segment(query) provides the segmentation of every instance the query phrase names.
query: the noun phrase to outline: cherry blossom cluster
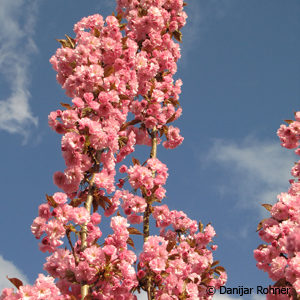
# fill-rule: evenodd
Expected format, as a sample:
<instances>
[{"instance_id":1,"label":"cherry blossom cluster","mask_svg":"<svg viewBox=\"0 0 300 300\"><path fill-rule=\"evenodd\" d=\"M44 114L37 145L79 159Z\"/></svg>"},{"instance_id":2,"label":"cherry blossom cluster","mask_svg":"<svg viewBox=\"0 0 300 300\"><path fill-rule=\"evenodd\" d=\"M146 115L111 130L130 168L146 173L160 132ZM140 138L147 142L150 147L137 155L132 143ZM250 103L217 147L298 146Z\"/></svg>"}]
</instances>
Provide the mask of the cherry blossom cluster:
<instances>
[{"instance_id":1,"label":"cherry blossom cluster","mask_svg":"<svg viewBox=\"0 0 300 300\"><path fill-rule=\"evenodd\" d=\"M45 270L52 276L59 279L57 283L63 294L70 294L80 298L80 283L85 282L94 288L92 293L93 299L118 299L118 294L130 299L134 299L130 290L137 285L137 281L133 264L137 260L133 251L127 249L127 241L129 237L129 233L127 229L129 225L126 219L120 216L116 216L111 219L111 227L114 233L106 238L103 246L101 247L94 242L82 252L80 249L80 241L75 245L75 249L73 253L66 249L59 249L48 258L44 266ZM88 240L92 240L94 232L93 225L88 226Z\"/></svg>"},{"instance_id":2,"label":"cherry blossom cluster","mask_svg":"<svg viewBox=\"0 0 300 300\"><path fill-rule=\"evenodd\" d=\"M212 299L205 293L207 285L218 288L226 282L227 276L224 269L213 261L212 252L218 247L210 244L215 233L211 225L203 226L188 218L183 212L169 211L166 205L159 205L165 197L166 191L164 187L168 176L168 168L156 156L157 145L161 144L168 149L176 148L184 141L179 129L169 124L179 118L182 112L179 101L182 81L172 79L177 70L177 61L180 57L180 48L177 42L182 38L180 30L185 24L187 16L183 10L184 4L182 0L117 0L117 15L108 16L105 20L98 14L84 18L74 26L75 38L67 36L65 40L57 40L62 44L50 61L57 74L57 80L72 100L72 104L61 103L63 108L50 113L48 120L51 128L61 135L61 150L66 166L64 172L58 171L53 174L54 183L63 191L47 197L47 202L40 205L38 217L34 220L31 229L37 239L41 239L40 250L51 253L43 267L51 277L40 275L39 280L48 283L43 292L53 291L50 299L121 299L136 299L134 292L141 289L147 291L149 299ZM6 288L1 296L0 300L28 299L39 287L37 283L31 287L17 285L18 292ZM136 145L146 145L151 147L151 157L141 164L135 157L132 165L125 165L124 161L135 149ZM100 229L101 215L96 211L103 207L104 216L111 217L110 226L113 232L100 243L102 233ZM135 246L130 234L143 235L144 246L139 258L127 246ZM149 234L149 219L152 214L160 231L159 236ZM130 225L143 223L143 233ZM117 164L123 162L117 173ZM118 175L123 176L116 181Z\"/></svg>"},{"instance_id":3,"label":"cherry blossom cluster","mask_svg":"<svg viewBox=\"0 0 300 300\"><path fill-rule=\"evenodd\" d=\"M67 199L67 195L63 193L56 193L51 197L47 197L49 203L40 205L39 210L39 216L34 221L31 228L35 236L39 239L45 233L46 235L40 244L40 250L44 252L47 251L53 253L44 265L44 269L54 278L60 279L56 284L61 290L64 296L70 294L70 289L73 296L80 297L80 282L86 282L94 287L98 292L94 291L93 296L96 296L101 293L103 299L111 299L112 293L119 294L125 290L130 291L137 283L133 264L136 260L135 254L131 251L127 249L127 241L129 237L129 233L127 229L129 225L125 218L118 216L111 218L111 227L115 233L105 239L103 248L97 245L97 240L101 237L102 233L97 225L101 222L101 216L96 212L90 215L84 207L76 207L66 204ZM87 248L81 252L81 239L77 240L73 248L73 252L66 249L57 248L63 244L62 238L72 232L79 234L80 228L75 228L87 222ZM129 291L127 296L130 296Z\"/></svg>"},{"instance_id":4,"label":"cherry blossom cluster","mask_svg":"<svg viewBox=\"0 0 300 300\"><path fill-rule=\"evenodd\" d=\"M46 276L42 274L39 274L34 285L30 286L31 285L20 285L18 290L16 293L13 288L5 288L0 296L0 300L20 300L26 299L37 300L41 299L54 300L66 300L70 299L68 295L62 295L59 289L54 282L54 278L50 276Z\"/></svg>"},{"instance_id":5,"label":"cherry blossom cluster","mask_svg":"<svg viewBox=\"0 0 300 300\"><path fill-rule=\"evenodd\" d=\"M42 252L54 252L57 248L63 244L62 239L65 237L67 228L73 228L71 221L76 224L81 225L90 221L91 217L87 210L83 207L74 207L70 205L66 204L67 200L67 194L58 192L53 195L53 197L46 197L49 199L49 203L41 204L39 207L39 216L34 220L32 225L31 230L37 239L40 239L45 232L45 235L42 240L39 246ZM102 232L100 230L97 235L100 237ZM53 210L51 211L52 206Z\"/></svg>"},{"instance_id":6,"label":"cherry blossom cluster","mask_svg":"<svg viewBox=\"0 0 300 300\"><path fill-rule=\"evenodd\" d=\"M139 257L138 271L137 275L142 286L146 283L146 274L151 274L153 278L151 284L153 288L158 290L155 299L211 299L212 296L207 295L207 286L211 286L217 289L226 283L227 275L224 269L221 266L213 267L217 264L213 262L212 250L216 250L217 245L210 245L211 251L206 247L212 242L215 232L212 226L208 224L203 230L203 225L196 222L190 219L181 211L170 211L166 205L153 207L153 216L156 221L156 226L160 228L160 236L150 236L144 244L143 250Z\"/></svg>"},{"instance_id":7,"label":"cherry blossom cluster","mask_svg":"<svg viewBox=\"0 0 300 300\"><path fill-rule=\"evenodd\" d=\"M277 132L278 135L280 139L281 143L282 146L288 149L296 149L295 152L298 155L300 155L300 151L299 147L300 143L300 112L296 112L295 115L295 120L286 120L287 124L288 122L288 127L284 124L281 125Z\"/></svg>"},{"instance_id":8,"label":"cherry blossom cluster","mask_svg":"<svg viewBox=\"0 0 300 300\"><path fill-rule=\"evenodd\" d=\"M51 62L57 73L57 79L69 96L73 98L73 106L69 106L65 111L58 110L50 114L49 119L50 126L59 133L64 135L62 139L62 150L67 168L64 172L55 172L54 177L55 184L69 194L74 193L84 179L84 173L90 169L95 161L95 151L106 151L100 158L104 168L96 175L95 182L99 188L104 188L109 193L114 192L115 163L121 161L128 155L133 152L135 144L143 144L150 145L151 141L147 132L155 127L167 137L163 144L166 148L174 148L181 144L183 139L178 128L165 125L176 120L182 114L178 99L181 91L181 80L174 81L172 77L176 70L176 62L180 56L179 47L172 39L173 32L167 27L170 22L179 21L179 29L184 25L185 13L180 12L182 18L178 19L179 5L175 5L174 12L168 3L167 8L161 7L163 1L156 7L154 2L149 9L150 2L141 4L139 8L132 9L131 14L143 9L144 15L136 18L143 23L152 18L152 11L162 10L166 16L158 27L153 28L149 25L149 33L142 43L133 33L143 30L141 23L136 24L134 30L128 25L127 35L122 37L121 26L117 18L112 16L107 17L105 22L99 14L83 19L74 26L76 37L69 47L64 47L57 50L56 55L51 58ZM129 112L134 113L135 119L130 123L125 123ZM167 28L165 33L160 32L163 27ZM140 123L139 128L133 126L134 123ZM176 15L175 20L171 15Z\"/></svg>"},{"instance_id":9,"label":"cherry blossom cluster","mask_svg":"<svg viewBox=\"0 0 300 300\"><path fill-rule=\"evenodd\" d=\"M185 25L187 16L183 9L184 4L182 0L153 0L149 1L127 0L118 0L118 13L124 16L127 21L126 36L136 41L139 46L139 50L136 56L136 66L138 82L138 93L143 97L142 101L135 100L131 105L130 110L136 117L142 121L146 128L151 129L155 127L162 130L167 139L162 145L167 148L174 148L182 143L183 139L180 135L180 130L172 126L166 128L166 124L177 119L181 114L182 110L180 107L176 110L179 105L178 101L182 83L180 79L174 82L173 77L177 70L177 61L180 57L180 46L171 38L173 37L181 42L181 34L180 29Z\"/></svg>"},{"instance_id":10,"label":"cherry blossom cluster","mask_svg":"<svg viewBox=\"0 0 300 300\"><path fill-rule=\"evenodd\" d=\"M294 295L285 296L280 294L281 299L292 299L296 294L300 295L300 180L300 164L297 162L290 173L296 178L290 181L291 185L287 193L281 193L278 197L278 201L273 206L267 204L263 205L270 211L270 218L262 220L258 226L259 234L262 240L269 244L262 244L254 252L254 256L257 261L257 267L268 273L269 277L274 281L276 281L275 286L283 286L292 287ZM282 143L282 146L289 149L296 149L295 154L300 155L299 147L300 143L300 111L295 114L295 121L287 120L289 126L281 125L277 133ZM268 295L268 299L277 299L275 295Z\"/></svg>"}]
</instances>

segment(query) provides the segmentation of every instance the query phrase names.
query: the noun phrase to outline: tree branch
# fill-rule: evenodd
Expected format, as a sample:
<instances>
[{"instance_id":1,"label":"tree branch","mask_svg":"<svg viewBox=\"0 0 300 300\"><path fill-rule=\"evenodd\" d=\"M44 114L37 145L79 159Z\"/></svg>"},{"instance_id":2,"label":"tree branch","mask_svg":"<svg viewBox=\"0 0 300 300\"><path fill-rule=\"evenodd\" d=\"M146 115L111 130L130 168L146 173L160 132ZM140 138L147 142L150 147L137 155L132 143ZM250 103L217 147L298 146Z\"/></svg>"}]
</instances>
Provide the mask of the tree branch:
<instances>
[{"instance_id":1,"label":"tree branch","mask_svg":"<svg viewBox=\"0 0 300 300\"><path fill-rule=\"evenodd\" d=\"M93 201L93 199L94 181L95 173L93 173L92 177L89 183L89 190L86 202L85 203L85 207L90 214L91 210L91 206ZM81 251L84 251L87 247L87 223L84 223L81 227L80 237L81 241ZM87 284L83 284L81 287L81 300L85 300L83 299L88 295L89 285Z\"/></svg>"},{"instance_id":2,"label":"tree branch","mask_svg":"<svg viewBox=\"0 0 300 300\"><path fill-rule=\"evenodd\" d=\"M144 235L144 244L146 241L150 234L149 225L149 221L151 213L151 203L147 203L147 206L144 215L143 231ZM151 133L152 145L150 154L150 158L156 158L157 156L157 129L158 128L154 127ZM151 280L150 276L148 276L147 281L147 292L148 300L152 300L153 298L152 290L151 285ZM153 177L155 177L155 170L153 173Z\"/></svg>"}]
</instances>

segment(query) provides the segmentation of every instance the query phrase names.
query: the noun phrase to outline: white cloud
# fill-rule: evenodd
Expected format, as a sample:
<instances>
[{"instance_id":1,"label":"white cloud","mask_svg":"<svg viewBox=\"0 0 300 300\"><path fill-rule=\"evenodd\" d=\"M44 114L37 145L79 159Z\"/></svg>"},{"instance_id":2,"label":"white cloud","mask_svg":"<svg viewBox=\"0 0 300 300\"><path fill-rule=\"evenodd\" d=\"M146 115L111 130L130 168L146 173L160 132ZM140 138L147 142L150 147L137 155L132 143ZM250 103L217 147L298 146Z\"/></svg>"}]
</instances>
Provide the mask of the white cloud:
<instances>
[{"instance_id":1,"label":"white cloud","mask_svg":"<svg viewBox=\"0 0 300 300\"><path fill-rule=\"evenodd\" d=\"M145 291L141 291L141 293L140 294L136 292L135 295L137 295L137 299L140 300L148 300L147 293Z\"/></svg>"},{"instance_id":2,"label":"white cloud","mask_svg":"<svg viewBox=\"0 0 300 300\"><path fill-rule=\"evenodd\" d=\"M231 297L227 295L222 295L216 294L213 296L213 300L235 300L239 298L237 298Z\"/></svg>"},{"instance_id":3,"label":"white cloud","mask_svg":"<svg viewBox=\"0 0 300 300\"><path fill-rule=\"evenodd\" d=\"M37 126L38 120L33 115L29 104L30 94L29 90L30 76L30 56L37 50L34 42L32 38L34 33L34 28L37 11L37 0L32 0L27 3L23 0L2 0L0 12L0 39L2 42L0 45L0 75L1 83L7 87L7 93L9 94L5 99L3 94L0 95L0 129L4 130L10 133L17 133L22 135L27 138L29 126L33 125Z\"/></svg>"},{"instance_id":4,"label":"white cloud","mask_svg":"<svg viewBox=\"0 0 300 300\"><path fill-rule=\"evenodd\" d=\"M236 300L241 299L241 300L244 298L238 297L232 297L232 296L216 294L215 296L214 294L213 300ZM265 300L265 296L256 295L252 295L251 298L251 300Z\"/></svg>"},{"instance_id":5,"label":"white cloud","mask_svg":"<svg viewBox=\"0 0 300 300\"><path fill-rule=\"evenodd\" d=\"M254 295L252 300L265 300L266 298L266 296L260 295Z\"/></svg>"},{"instance_id":6,"label":"white cloud","mask_svg":"<svg viewBox=\"0 0 300 300\"><path fill-rule=\"evenodd\" d=\"M292 178L290 172L290 170L296 160L296 156L292 152L281 147L279 142L272 142L260 141L252 137L248 137L243 142L230 142L222 140L215 140L207 159L210 167L214 164L222 167L226 172L223 184L218 187L221 194L232 194L237 198L236 205L240 208L249 208L255 206L263 213L264 209L260 207L262 203L275 203L277 194L287 191L289 184L288 180Z\"/></svg>"},{"instance_id":7,"label":"white cloud","mask_svg":"<svg viewBox=\"0 0 300 300\"><path fill-rule=\"evenodd\" d=\"M21 270L19 270L12 262L5 260L0 254L0 293L5 288L9 288L14 287L12 283L6 278L6 276L10 278L16 278L21 279L24 285L28 284L28 280Z\"/></svg>"}]
</instances>

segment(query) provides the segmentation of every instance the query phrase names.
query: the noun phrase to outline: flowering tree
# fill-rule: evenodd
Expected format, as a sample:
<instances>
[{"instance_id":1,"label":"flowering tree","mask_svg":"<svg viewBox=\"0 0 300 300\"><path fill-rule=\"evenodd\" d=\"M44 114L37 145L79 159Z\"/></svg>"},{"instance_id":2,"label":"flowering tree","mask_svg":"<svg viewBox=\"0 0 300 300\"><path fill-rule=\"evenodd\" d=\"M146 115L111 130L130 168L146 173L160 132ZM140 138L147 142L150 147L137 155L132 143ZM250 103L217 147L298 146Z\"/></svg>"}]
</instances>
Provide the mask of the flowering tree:
<instances>
[{"instance_id":1,"label":"flowering tree","mask_svg":"<svg viewBox=\"0 0 300 300\"><path fill-rule=\"evenodd\" d=\"M259 235L264 242L269 243L260 245L254 252L254 256L257 261L257 267L268 273L270 278L275 282L274 287L288 287L292 292L288 295L279 295L271 294L267 295L267 299L276 299L280 300L291 299L300 299L300 180L300 161L298 161L292 169L291 174L297 180L290 180L291 186L287 193L281 193L278 197L278 202L273 205L262 204L271 214L270 218L262 220L258 226ZM296 149L295 154L300 155L300 111L295 114L295 121L291 120L285 120L289 125L281 125L277 133L281 141L282 146L289 149Z\"/></svg>"},{"instance_id":2,"label":"flowering tree","mask_svg":"<svg viewBox=\"0 0 300 300\"><path fill-rule=\"evenodd\" d=\"M183 10L185 3L181 0L117 0L117 13L103 19L101 15L94 15L83 19L74 26L75 38L67 37L63 40L58 40L62 46L50 60L57 73L57 79L72 100L72 104L60 103L64 109L49 113L49 126L62 136L61 149L66 165L65 171L54 173L54 182L62 191L46 197L46 202L39 206L39 215L33 222L31 229L36 238L41 240L40 251L51 253L43 267L49 275L40 274L33 286L24 286L19 279L10 278L19 290L3 289L0 300L23 299L136 299L135 293L144 290L150 299L212 299L207 292L207 286L218 288L226 282L226 271L213 260L212 251L218 247L210 244L215 234L213 227L190 219L181 211L170 211L166 204L162 204L166 191L164 187L168 174L168 168L156 157L159 144L168 149L173 149L182 143L183 139L178 128L169 125L182 114L179 99L182 84L180 80L174 81L173 77L177 69L176 63L180 56L181 29L185 24L187 16ZM150 157L141 163L138 159L132 157L132 165L121 164L135 149L137 145L149 146ZM105 217L111 217L110 225L113 233L101 241L101 210ZM143 239L143 249L138 258L128 247L135 247L131 235L140 235ZM150 217L154 218L160 235L150 235ZM143 232L138 231L135 224L142 224Z\"/></svg>"}]
</instances>

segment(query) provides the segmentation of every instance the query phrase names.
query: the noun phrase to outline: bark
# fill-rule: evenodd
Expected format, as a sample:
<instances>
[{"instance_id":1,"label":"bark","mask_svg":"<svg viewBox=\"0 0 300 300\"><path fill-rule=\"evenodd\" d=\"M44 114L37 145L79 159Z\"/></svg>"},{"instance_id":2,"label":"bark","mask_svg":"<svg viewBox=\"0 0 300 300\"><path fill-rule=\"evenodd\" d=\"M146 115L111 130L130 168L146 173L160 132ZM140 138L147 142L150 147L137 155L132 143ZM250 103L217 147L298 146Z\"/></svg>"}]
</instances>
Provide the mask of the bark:
<instances>
[{"instance_id":1,"label":"bark","mask_svg":"<svg viewBox=\"0 0 300 300\"><path fill-rule=\"evenodd\" d=\"M147 206L144 215L143 231L144 235L144 243L145 243L150 234L149 225L149 221L151 213L151 203L147 203ZM157 156L157 129L158 128L154 127L151 134L152 141L152 145L151 149L150 158L156 158ZM148 275L147 284L147 292L148 300L150 300L154 299L153 294L153 290L151 286L151 279ZM153 172L153 177L155 176L155 172Z\"/></svg>"}]
</instances>

